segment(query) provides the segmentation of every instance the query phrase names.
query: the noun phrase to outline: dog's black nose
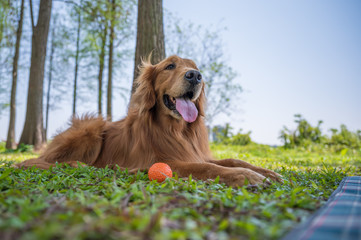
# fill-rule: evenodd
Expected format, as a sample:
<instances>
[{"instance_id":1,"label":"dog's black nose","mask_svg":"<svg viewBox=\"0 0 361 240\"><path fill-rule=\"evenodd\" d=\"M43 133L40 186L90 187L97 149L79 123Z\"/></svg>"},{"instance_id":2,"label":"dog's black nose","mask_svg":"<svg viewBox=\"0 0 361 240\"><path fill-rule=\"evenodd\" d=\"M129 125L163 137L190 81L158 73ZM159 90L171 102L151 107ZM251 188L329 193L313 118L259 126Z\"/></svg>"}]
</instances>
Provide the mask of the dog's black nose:
<instances>
[{"instance_id":1,"label":"dog's black nose","mask_svg":"<svg viewBox=\"0 0 361 240\"><path fill-rule=\"evenodd\" d=\"M195 85L201 83L202 77L201 73L198 71L194 70L191 70L187 71L185 75L185 79L189 81L192 85Z\"/></svg>"}]
</instances>

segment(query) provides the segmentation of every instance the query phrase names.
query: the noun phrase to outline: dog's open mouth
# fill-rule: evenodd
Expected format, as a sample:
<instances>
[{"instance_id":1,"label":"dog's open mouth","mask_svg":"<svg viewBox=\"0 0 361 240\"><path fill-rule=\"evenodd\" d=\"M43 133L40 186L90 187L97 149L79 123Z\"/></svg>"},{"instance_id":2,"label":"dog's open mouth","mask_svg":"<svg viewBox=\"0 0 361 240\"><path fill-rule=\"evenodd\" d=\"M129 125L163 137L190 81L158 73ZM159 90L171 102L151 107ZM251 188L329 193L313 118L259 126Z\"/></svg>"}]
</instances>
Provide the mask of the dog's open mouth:
<instances>
[{"instance_id":1,"label":"dog's open mouth","mask_svg":"<svg viewBox=\"0 0 361 240\"><path fill-rule=\"evenodd\" d=\"M190 122L190 123L195 121L198 115L198 111L195 105L191 100L195 94L191 91L183 95L178 97L172 97L168 95L167 94L163 95L163 101L166 107L171 110L176 114L182 116L182 117L185 121Z\"/></svg>"}]
</instances>

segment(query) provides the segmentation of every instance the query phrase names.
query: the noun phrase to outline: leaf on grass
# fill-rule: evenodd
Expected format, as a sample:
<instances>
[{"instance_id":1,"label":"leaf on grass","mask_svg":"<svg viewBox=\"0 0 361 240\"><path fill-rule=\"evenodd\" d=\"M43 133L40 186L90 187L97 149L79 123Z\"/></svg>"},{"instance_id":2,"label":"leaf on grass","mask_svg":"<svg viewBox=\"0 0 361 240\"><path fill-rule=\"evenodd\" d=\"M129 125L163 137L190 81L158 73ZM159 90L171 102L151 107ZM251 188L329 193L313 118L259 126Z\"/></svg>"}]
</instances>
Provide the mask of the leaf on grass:
<instances>
[{"instance_id":1,"label":"leaf on grass","mask_svg":"<svg viewBox=\"0 0 361 240\"><path fill-rule=\"evenodd\" d=\"M348 150L348 148L343 148L345 149L342 149L340 153L342 155L340 156L345 156L347 154Z\"/></svg>"},{"instance_id":2,"label":"leaf on grass","mask_svg":"<svg viewBox=\"0 0 361 240\"><path fill-rule=\"evenodd\" d=\"M2 172L4 173L0 176L0 180L5 179L8 175L9 177L9 175L11 172L11 168L9 168L4 171L6 172Z\"/></svg>"},{"instance_id":3,"label":"leaf on grass","mask_svg":"<svg viewBox=\"0 0 361 240\"><path fill-rule=\"evenodd\" d=\"M217 176L214 181L214 184L218 184L219 182L220 177L218 176Z\"/></svg>"},{"instance_id":4,"label":"leaf on grass","mask_svg":"<svg viewBox=\"0 0 361 240\"><path fill-rule=\"evenodd\" d=\"M220 223L218 229L220 231L225 230L229 225L229 223L227 219L223 219Z\"/></svg>"},{"instance_id":5,"label":"leaf on grass","mask_svg":"<svg viewBox=\"0 0 361 240\"><path fill-rule=\"evenodd\" d=\"M313 187L313 188L318 189L318 188L317 184L313 181L311 179L311 183Z\"/></svg>"}]
</instances>

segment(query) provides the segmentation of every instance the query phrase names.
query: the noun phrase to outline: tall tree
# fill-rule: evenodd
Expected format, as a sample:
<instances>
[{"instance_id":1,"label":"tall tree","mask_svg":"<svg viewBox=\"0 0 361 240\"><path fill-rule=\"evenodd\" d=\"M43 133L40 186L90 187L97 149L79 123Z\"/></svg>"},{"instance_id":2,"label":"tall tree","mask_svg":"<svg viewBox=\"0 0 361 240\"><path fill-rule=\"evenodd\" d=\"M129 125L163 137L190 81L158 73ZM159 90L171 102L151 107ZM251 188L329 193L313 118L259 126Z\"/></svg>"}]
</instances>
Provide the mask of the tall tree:
<instances>
[{"instance_id":1,"label":"tall tree","mask_svg":"<svg viewBox=\"0 0 361 240\"><path fill-rule=\"evenodd\" d=\"M137 35L135 57L134 72L133 79L132 92L133 94L136 88L136 83L135 81L139 74L138 68L141 63L142 58L146 57L152 53L151 62L154 64L159 62L165 58L165 52L163 18L163 7L162 0L138 0L138 5Z\"/></svg>"},{"instance_id":2,"label":"tall tree","mask_svg":"<svg viewBox=\"0 0 361 240\"><path fill-rule=\"evenodd\" d=\"M87 37L86 41L89 43L88 50L91 54L92 58L97 60L98 68L97 77L98 87L97 91L98 99L98 114L102 116L103 110L103 106L102 102L103 98L103 76L105 64L107 40L108 32L108 28L109 6L108 0L104 0L102 1L86 1L84 11L85 9L84 23L87 33Z\"/></svg>"},{"instance_id":3,"label":"tall tree","mask_svg":"<svg viewBox=\"0 0 361 240\"><path fill-rule=\"evenodd\" d=\"M48 125L49 121L48 122L49 117L50 99L52 83L53 63L55 48L55 43L54 45L55 40L55 36L56 22L54 19L51 35L51 43L50 52L49 67L48 78L47 95L46 100L47 98L46 104L45 123L45 132L44 136L46 141L48 129Z\"/></svg>"},{"instance_id":4,"label":"tall tree","mask_svg":"<svg viewBox=\"0 0 361 240\"><path fill-rule=\"evenodd\" d=\"M49 31L49 41L46 59L44 77L44 104L45 108L44 115L45 120L44 123L44 135L46 140L48 136L51 115L52 110L56 109L63 105L61 102L65 99L71 99L71 95L72 91L68 91L71 87L73 72L69 72L69 69L73 66L69 59L69 52L73 50L72 46L73 40L72 35L73 31L69 27L68 23L64 17L64 15L56 11L51 16L52 19ZM54 7L60 6L64 3L55 3Z\"/></svg>"},{"instance_id":5,"label":"tall tree","mask_svg":"<svg viewBox=\"0 0 361 240\"><path fill-rule=\"evenodd\" d=\"M76 57L77 53L80 64L78 64L78 79L74 96L77 102L83 101L96 94L97 98L96 106L99 112L110 117L112 114L112 98L115 93L114 89L118 89L123 98L125 94L128 102L128 97L129 89L119 87L120 82L113 79L121 72L123 67L133 51L130 50L128 42L134 34L132 26L134 26L135 0L124 0L120 1L106 0L93 1L91 0L79 0L70 5L73 9L71 16L74 23L81 21L81 28L77 28L76 23L73 27L73 42L76 43L77 29L81 30L77 48L74 43L74 46L68 53L69 56ZM85 92L85 88L91 90ZM81 89L79 86L85 86ZM114 68L115 64L118 68Z\"/></svg>"},{"instance_id":6,"label":"tall tree","mask_svg":"<svg viewBox=\"0 0 361 240\"><path fill-rule=\"evenodd\" d=\"M105 62L105 49L106 45L107 35L108 26L106 24L102 30L101 43L101 47L99 57L99 62L98 81L98 114L101 115L102 115L102 98L103 88L102 90L103 82L103 74Z\"/></svg>"},{"instance_id":7,"label":"tall tree","mask_svg":"<svg viewBox=\"0 0 361 240\"><path fill-rule=\"evenodd\" d=\"M39 150L44 142L43 117L43 92L44 70L46 51L50 21L51 16L52 0L40 0L39 10L37 23L35 26L33 13L32 0L29 0L30 4L30 10L32 30L32 42L31 63L29 81L26 116L23 131L19 143L30 144L34 145L34 150Z\"/></svg>"},{"instance_id":8,"label":"tall tree","mask_svg":"<svg viewBox=\"0 0 361 240\"><path fill-rule=\"evenodd\" d=\"M78 78L79 62L80 44L80 39L81 21L81 9L79 8L77 8L78 19L77 20L77 33L76 44L75 63L74 77L73 90L73 106L72 111L73 117L76 113L76 106L77 92ZM80 3L80 6L82 6L82 0Z\"/></svg>"},{"instance_id":9,"label":"tall tree","mask_svg":"<svg viewBox=\"0 0 361 240\"><path fill-rule=\"evenodd\" d=\"M9 106L10 94L9 88L11 88L11 79L12 67L14 55L14 51L16 40L16 33L18 26L19 14L19 7L16 1L6 1L0 0L0 118L1 116L2 110L6 109Z\"/></svg>"},{"instance_id":10,"label":"tall tree","mask_svg":"<svg viewBox=\"0 0 361 240\"><path fill-rule=\"evenodd\" d=\"M114 0L109 0L110 4L111 4L110 25L109 46L108 70L108 76L107 97L107 118L110 122L112 119L112 82L113 62L113 52L115 35L114 33L115 17L116 5L116 1Z\"/></svg>"},{"instance_id":11,"label":"tall tree","mask_svg":"<svg viewBox=\"0 0 361 240\"><path fill-rule=\"evenodd\" d=\"M10 100L10 116L8 132L6 144L6 148L9 149L14 149L16 148L15 137L15 128L16 106L16 94L17 82L18 66L18 62L20 49L20 45L22 33L23 20L24 10L24 0L21 0L20 14L18 24L16 36L15 52L13 60L12 79L11 95Z\"/></svg>"}]
</instances>

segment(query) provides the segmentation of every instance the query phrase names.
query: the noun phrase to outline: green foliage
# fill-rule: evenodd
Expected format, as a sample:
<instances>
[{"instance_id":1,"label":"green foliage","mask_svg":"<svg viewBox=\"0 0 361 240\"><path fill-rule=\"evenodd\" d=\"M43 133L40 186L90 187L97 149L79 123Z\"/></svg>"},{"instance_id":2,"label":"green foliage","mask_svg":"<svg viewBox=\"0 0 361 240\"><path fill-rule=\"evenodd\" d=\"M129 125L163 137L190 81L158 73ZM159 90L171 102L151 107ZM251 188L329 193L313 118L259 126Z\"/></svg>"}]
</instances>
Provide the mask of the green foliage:
<instances>
[{"instance_id":1,"label":"green foliage","mask_svg":"<svg viewBox=\"0 0 361 240\"><path fill-rule=\"evenodd\" d=\"M250 131L246 133L241 133L242 130L239 131L239 132L231 137L230 142L231 145L239 145L243 146L251 143L251 139L250 135L251 133Z\"/></svg>"},{"instance_id":2,"label":"green foliage","mask_svg":"<svg viewBox=\"0 0 361 240\"><path fill-rule=\"evenodd\" d=\"M349 131L345 125L340 125L340 130L336 129L331 129L332 135L330 139L328 140L327 144L331 146L338 151L348 148L358 149L361 148L361 132L359 129L356 133Z\"/></svg>"},{"instance_id":3,"label":"green foliage","mask_svg":"<svg viewBox=\"0 0 361 240\"><path fill-rule=\"evenodd\" d=\"M320 147L330 147L330 149L337 152L342 150L346 148L357 149L361 148L361 132L360 130L355 133L349 131L345 125L341 125L340 130L335 129L331 129L332 134L331 137L322 134L320 127L323 122L319 121L317 126L313 126L305 119L299 114L295 115L297 126L296 130L292 131L285 127L281 130L280 137L284 144L284 148L291 148L299 146L308 148L309 147L316 147L313 145L323 145Z\"/></svg>"},{"instance_id":4,"label":"green foliage","mask_svg":"<svg viewBox=\"0 0 361 240\"><path fill-rule=\"evenodd\" d=\"M18 145L17 149L6 149L5 144L7 143L3 142L0 142L0 153L28 153L32 154L33 150L33 145L29 145L25 144L22 143Z\"/></svg>"},{"instance_id":5,"label":"green foliage","mask_svg":"<svg viewBox=\"0 0 361 240\"><path fill-rule=\"evenodd\" d=\"M9 89L11 85L11 80L12 64L14 48L16 36L17 20L19 13L19 9L17 5L16 1L5 1L1 0L0 3L0 117L1 119L2 112L9 107L10 92Z\"/></svg>"},{"instance_id":6,"label":"green foliage","mask_svg":"<svg viewBox=\"0 0 361 240\"><path fill-rule=\"evenodd\" d=\"M310 123L299 114L295 114L295 121L298 125L295 131L292 131L285 127L281 131L280 137L283 142L284 142L284 146L287 148L298 146L307 146L313 143L321 143L322 135L320 127L323 122L319 121L317 126L313 127Z\"/></svg>"},{"instance_id":7,"label":"green foliage","mask_svg":"<svg viewBox=\"0 0 361 240\"><path fill-rule=\"evenodd\" d=\"M0 1L0 10L1 8L0 15L0 50L4 47L12 47L14 38L13 34L16 32L16 26L17 16L19 12L15 2L9 1Z\"/></svg>"},{"instance_id":8,"label":"green foliage","mask_svg":"<svg viewBox=\"0 0 361 240\"><path fill-rule=\"evenodd\" d=\"M242 133L242 129L239 130L238 133L234 134L231 133L232 128L228 122L224 127L220 126L216 126L212 128L213 138L213 139L215 143L219 143L227 145L238 145L243 146L251 143L250 131L246 133Z\"/></svg>"},{"instance_id":9,"label":"green foliage","mask_svg":"<svg viewBox=\"0 0 361 240\"><path fill-rule=\"evenodd\" d=\"M112 20L114 25L114 37L113 67L113 82L113 86L124 100L128 100L130 91L129 89L119 85L121 83L120 79L128 78L123 71L125 70L130 60L134 60L133 53L133 46L129 44L135 33L133 26L136 25L135 18L136 20L136 2L133 0L116 0L115 8L115 12L112 12L112 7L110 1L106 0L96 1L86 0L82 0L79 8L73 8L72 18L77 21L79 13L81 16L81 29L80 56L81 78L86 83L86 87L91 90L95 90L98 83L96 76L97 74L94 70L94 65L98 65L99 68L100 63L105 63L105 69L108 58L109 30ZM79 96L85 103L91 95L85 96ZM93 94L95 92L91 91L89 93ZM104 91L104 88L99 91Z\"/></svg>"},{"instance_id":10,"label":"green foliage","mask_svg":"<svg viewBox=\"0 0 361 240\"><path fill-rule=\"evenodd\" d=\"M219 125L215 126L212 129L213 137L214 142L219 143L225 142L226 140L230 138L232 134L231 132L232 128L229 123L226 123L224 127Z\"/></svg>"},{"instance_id":11,"label":"green foliage","mask_svg":"<svg viewBox=\"0 0 361 240\"><path fill-rule=\"evenodd\" d=\"M247 187L232 189L216 181L197 181L191 177L183 179L176 176L161 183L148 180L147 174L142 172L132 175L123 171L80 166L76 168L64 167L55 167L49 170L29 169L25 170L12 168L11 163L36 156L29 153L0 153L0 234L19 239L117 239L121 238L138 239L203 239L211 236L216 239L278 239L299 222L305 219L326 201L344 176L360 174L360 158L361 152L342 155L329 152L309 152L296 149L273 148L265 145L229 146L217 144L210 146L216 158L239 158L254 164L275 170L284 176L285 184L274 184L268 188Z\"/></svg>"},{"instance_id":12,"label":"green foliage","mask_svg":"<svg viewBox=\"0 0 361 240\"><path fill-rule=\"evenodd\" d=\"M21 143L21 144L18 145L17 149L13 150L9 149L11 150L7 150L10 152L21 153L28 152L32 152L33 150L33 145L29 145Z\"/></svg>"}]
</instances>

